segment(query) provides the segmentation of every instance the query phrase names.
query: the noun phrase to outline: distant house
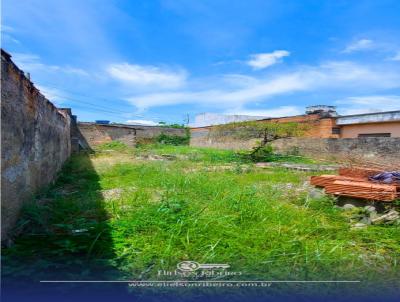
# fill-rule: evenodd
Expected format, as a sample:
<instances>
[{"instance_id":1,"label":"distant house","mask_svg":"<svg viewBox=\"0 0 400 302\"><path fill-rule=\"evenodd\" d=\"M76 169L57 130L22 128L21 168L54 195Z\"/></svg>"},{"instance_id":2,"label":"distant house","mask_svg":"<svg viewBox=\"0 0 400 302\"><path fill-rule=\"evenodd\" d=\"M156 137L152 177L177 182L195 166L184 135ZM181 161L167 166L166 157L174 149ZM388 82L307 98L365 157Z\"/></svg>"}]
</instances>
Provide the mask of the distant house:
<instances>
[{"instance_id":1,"label":"distant house","mask_svg":"<svg viewBox=\"0 0 400 302\"><path fill-rule=\"evenodd\" d=\"M201 123L195 124L191 128L192 133L200 132L212 127L213 125L224 124L231 122L237 122L249 120L255 120L259 122L274 122L281 123L290 122L305 123L310 125L310 130L303 136L318 138L345 138L368 137L400 137L400 110L394 111L370 113L350 115L338 115L334 106L317 105L306 108L306 113L302 115L275 118L257 117L239 119L229 118L224 119L221 117L214 119L206 120L207 116L214 116L209 114L202 116Z\"/></svg>"},{"instance_id":2,"label":"distant house","mask_svg":"<svg viewBox=\"0 0 400 302\"><path fill-rule=\"evenodd\" d=\"M336 127L340 129L340 138L367 137L400 137L400 110L396 111L394 111L371 113L342 116L341 116L336 119Z\"/></svg>"}]
</instances>

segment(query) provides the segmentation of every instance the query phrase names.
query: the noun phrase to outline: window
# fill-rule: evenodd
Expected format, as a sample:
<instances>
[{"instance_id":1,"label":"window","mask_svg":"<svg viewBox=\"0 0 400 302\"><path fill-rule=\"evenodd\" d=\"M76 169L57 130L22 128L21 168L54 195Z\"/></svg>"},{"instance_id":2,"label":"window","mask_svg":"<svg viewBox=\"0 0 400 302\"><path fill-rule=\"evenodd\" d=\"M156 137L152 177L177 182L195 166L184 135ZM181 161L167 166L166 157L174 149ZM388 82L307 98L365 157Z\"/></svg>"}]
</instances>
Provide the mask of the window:
<instances>
[{"instance_id":1,"label":"window","mask_svg":"<svg viewBox=\"0 0 400 302\"><path fill-rule=\"evenodd\" d=\"M391 133L368 133L366 134L358 134L358 137L391 137Z\"/></svg>"},{"instance_id":2,"label":"window","mask_svg":"<svg viewBox=\"0 0 400 302\"><path fill-rule=\"evenodd\" d=\"M340 127L333 127L332 130L332 134L338 134L338 136L341 132L341 131Z\"/></svg>"}]
</instances>

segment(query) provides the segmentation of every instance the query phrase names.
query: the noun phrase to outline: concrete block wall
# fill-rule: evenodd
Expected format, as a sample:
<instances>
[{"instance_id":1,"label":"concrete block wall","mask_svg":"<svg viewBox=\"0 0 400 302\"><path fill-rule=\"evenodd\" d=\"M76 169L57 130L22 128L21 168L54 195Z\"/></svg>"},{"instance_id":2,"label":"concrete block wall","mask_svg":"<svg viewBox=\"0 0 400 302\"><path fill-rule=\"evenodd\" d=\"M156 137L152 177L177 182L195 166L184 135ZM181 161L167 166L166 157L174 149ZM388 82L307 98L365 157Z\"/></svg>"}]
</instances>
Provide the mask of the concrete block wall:
<instances>
[{"instance_id":1,"label":"concrete block wall","mask_svg":"<svg viewBox=\"0 0 400 302\"><path fill-rule=\"evenodd\" d=\"M2 174L1 181L2 239L6 238L15 224L24 201L28 200L35 192L51 183L64 163L69 157L71 153L71 116L66 112L60 111L39 92L21 70L12 62L10 56L2 50L1 55L1 167Z\"/></svg>"}]
</instances>

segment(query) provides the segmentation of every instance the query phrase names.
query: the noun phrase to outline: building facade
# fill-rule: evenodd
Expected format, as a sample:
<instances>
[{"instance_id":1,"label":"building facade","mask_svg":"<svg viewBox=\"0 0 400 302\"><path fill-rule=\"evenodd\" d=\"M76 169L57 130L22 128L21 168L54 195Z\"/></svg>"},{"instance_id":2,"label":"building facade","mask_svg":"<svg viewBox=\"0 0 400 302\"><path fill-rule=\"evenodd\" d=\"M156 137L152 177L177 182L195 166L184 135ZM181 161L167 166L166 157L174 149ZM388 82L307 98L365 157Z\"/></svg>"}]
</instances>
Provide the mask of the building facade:
<instances>
[{"instance_id":1,"label":"building facade","mask_svg":"<svg viewBox=\"0 0 400 302\"><path fill-rule=\"evenodd\" d=\"M340 137L343 138L368 137L400 137L400 110L396 111L362 114L343 116L336 118L336 126L340 129Z\"/></svg>"}]
</instances>

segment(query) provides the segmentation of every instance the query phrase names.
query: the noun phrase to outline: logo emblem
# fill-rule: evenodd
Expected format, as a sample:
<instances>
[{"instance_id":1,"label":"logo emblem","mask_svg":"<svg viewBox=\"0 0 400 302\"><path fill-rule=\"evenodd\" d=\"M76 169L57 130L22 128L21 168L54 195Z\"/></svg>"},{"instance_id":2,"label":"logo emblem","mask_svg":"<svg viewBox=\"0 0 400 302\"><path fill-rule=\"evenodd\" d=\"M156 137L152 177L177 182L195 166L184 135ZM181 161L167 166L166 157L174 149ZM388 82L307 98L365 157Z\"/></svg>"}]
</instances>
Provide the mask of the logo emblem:
<instances>
[{"instance_id":1,"label":"logo emblem","mask_svg":"<svg viewBox=\"0 0 400 302\"><path fill-rule=\"evenodd\" d=\"M181 271L186 272L191 272L195 271L199 269L209 269L207 270L214 269L226 269L230 267L228 264L201 264L195 261L183 261L177 264L177 268Z\"/></svg>"},{"instance_id":2,"label":"logo emblem","mask_svg":"<svg viewBox=\"0 0 400 302\"><path fill-rule=\"evenodd\" d=\"M177 267L178 269L185 272L190 272L195 271L200 268L200 264L194 261L183 261L179 263L178 262Z\"/></svg>"}]
</instances>

